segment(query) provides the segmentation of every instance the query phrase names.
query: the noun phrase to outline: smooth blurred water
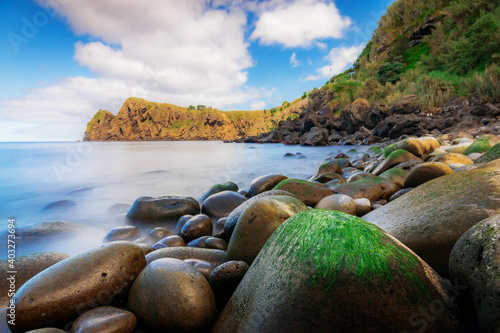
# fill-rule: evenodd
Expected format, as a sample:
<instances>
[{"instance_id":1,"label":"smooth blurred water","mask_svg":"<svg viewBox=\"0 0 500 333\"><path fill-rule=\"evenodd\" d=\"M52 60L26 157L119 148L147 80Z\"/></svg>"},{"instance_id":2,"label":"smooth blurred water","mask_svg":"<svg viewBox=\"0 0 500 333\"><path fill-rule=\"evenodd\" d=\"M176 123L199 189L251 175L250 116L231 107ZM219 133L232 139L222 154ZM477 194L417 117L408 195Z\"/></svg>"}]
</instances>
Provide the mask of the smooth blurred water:
<instances>
[{"instance_id":1,"label":"smooth blurred water","mask_svg":"<svg viewBox=\"0 0 500 333\"><path fill-rule=\"evenodd\" d=\"M108 209L115 204L121 203L131 205L138 196L151 196L180 195L198 198L208 186L230 180L238 184L239 188L247 189L254 178L268 174L281 174L294 178L309 179L323 160L339 151L347 152L352 146L305 147L276 144L240 144L202 141L194 142L134 142L0 143L0 211L1 231L6 230L8 218L15 218L17 227L45 221L70 221L89 227L79 238L26 246L18 245L18 253L52 250L73 254L101 243L103 237L111 228L123 224L123 212L112 212ZM71 200L77 205L69 208L43 210L47 205L60 200ZM307 158L283 157L287 153L301 153ZM357 146L358 153L365 151L368 147Z\"/></svg>"}]
</instances>

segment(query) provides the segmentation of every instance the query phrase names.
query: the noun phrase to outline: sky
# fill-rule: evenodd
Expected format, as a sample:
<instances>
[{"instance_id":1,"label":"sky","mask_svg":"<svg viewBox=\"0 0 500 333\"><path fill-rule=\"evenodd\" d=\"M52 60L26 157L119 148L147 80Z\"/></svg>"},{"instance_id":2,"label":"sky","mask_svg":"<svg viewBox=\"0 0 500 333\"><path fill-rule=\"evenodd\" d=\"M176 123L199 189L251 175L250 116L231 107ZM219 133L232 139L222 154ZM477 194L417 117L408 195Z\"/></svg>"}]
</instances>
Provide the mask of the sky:
<instances>
[{"instance_id":1,"label":"sky","mask_svg":"<svg viewBox=\"0 0 500 333\"><path fill-rule=\"evenodd\" d=\"M321 86L332 77L350 67L371 37L381 17L392 2L388 0L171 0L0 0L0 138L0 142L49 141L73 141L82 139L87 123L100 108L116 114L127 97L131 96L183 106L202 104L223 110L246 110L269 109L300 97L304 92Z\"/></svg>"}]
</instances>

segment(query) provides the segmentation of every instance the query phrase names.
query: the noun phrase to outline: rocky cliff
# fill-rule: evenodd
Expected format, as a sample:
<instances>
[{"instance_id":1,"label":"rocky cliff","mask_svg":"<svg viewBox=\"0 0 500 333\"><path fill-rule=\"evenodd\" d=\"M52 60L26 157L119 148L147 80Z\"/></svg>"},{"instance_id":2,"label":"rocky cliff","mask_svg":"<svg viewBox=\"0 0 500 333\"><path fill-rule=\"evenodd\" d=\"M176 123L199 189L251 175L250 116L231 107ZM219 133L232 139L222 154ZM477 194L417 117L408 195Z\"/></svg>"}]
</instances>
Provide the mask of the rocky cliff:
<instances>
[{"instance_id":1,"label":"rocky cliff","mask_svg":"<svg viewBox=\"0 0 500 333\"><path fill-rule=\"evenodd\" d=\"M84 141L137 141L160 140L233 140L272 131L280 120L287 119L292 119L296 108L292 106L274 111L232 111L226 112L208 107L200 110L176 106L171 104L150 102L139 98L128 98L115 117L110 111L99 110L88 124L84 136Z\"/></svg>"}]
</instances>

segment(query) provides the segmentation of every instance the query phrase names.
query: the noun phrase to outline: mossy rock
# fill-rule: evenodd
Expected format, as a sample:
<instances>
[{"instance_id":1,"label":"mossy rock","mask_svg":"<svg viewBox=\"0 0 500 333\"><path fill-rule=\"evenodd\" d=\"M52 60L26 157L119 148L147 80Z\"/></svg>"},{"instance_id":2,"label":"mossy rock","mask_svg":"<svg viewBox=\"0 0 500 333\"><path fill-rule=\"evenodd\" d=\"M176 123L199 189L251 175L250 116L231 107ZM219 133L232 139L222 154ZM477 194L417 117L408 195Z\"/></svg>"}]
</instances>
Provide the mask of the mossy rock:
<instances>
[{"instance_id":1,"label":"mossy rock","mask_svg":"<svg viewBox=\"0 0 500 333\"><path fill-rule=\"evenodd\" d=\"M400 187L388 179L372 175L367 176L352 182L337 185L332 188L335 193L347 195L354 199L362 198L366 198L373 202L382 199L388 199L396 192L400 189Z\"/></svg>"},{"instance_id":2,"label":"mossy rock","mask_svg":"<svg viewBox=\"0 0 500 333\"><path fill-rule=\"evenodd\" d=\"M455 245L450 256L450 275L453 281L457 281L458 284L468 286L465 292L470 295L473 301L480 327L482 332L497 332L500 327L500 277L499 273L500 269L500 242L498 241L500 237L500 215L496 215L478 223L461 236Z\"/></svg>"},{"instance_id":3,"label":"mossy rock","mask_svg":"<svg viewBox=\"0 0 500 333\"><path fill-rule=\"evenodd\" d=\"M377 225L404 243L439 273L444 275L448 275L448 268L449 256L454 245L463 233L480 221L500 212L500 206L498 200L500 196L500 160L496 160L472 170L459 172L437 178L422 184L399 198L368 214L363 216L364 219Z\"/></svg>"},{"instance_id":4,"label":"mossy rock","mask_svg":"<svg viewBox=\"0 0 500 333\"><path fill-rule=\"evenodd\" d=\"M405 170L400 168L395 167L390 169L389 169L380 174L379 177L381 177L389 180L401 188L403 187L406 178L409 172Z\"/></svg>"},{"instance_id":5,"label":"mossy rock","mask_svg":"<svg viewBox=\"0 0 500 333\"><path fill-rule=\"evenodd\" d=\"M227 182L213 185L204 191L199 200L199 202L202 202L210 196L223 191L232 191L237 192L238 190L238 185L231 181Z\"/></svg>"},{"instance_id":6,"label":"mossy rock","mask_svg":"<svg viewBox=\"0 0 500 333\"><path fill-rule=\"evenodd\" d=\"M339 164L335 161L334 160L330 160L320 165L318 169L315 173L311 178L311 180L325 173L329 173L331 172L336 173L342 175L342 169Z\"/></svg>"},{"instance_id":7,"label":"mossy rock","mask_svg":"<svg viewBox=\"0 0 500 333\"><path fill-rule=\"evenodd\" d=\"M484 163L492 161L500 158L500 143L496 144L486 153L482 156L476 160L476 163Z\"/></svg>"},{"instance_id":8,"label":"mossy rock","mask_svg":"<svg viewBox=\"0 0 500 333\"><path fill-rule=\"evenodd\" d=\"M313 181L321 183L327 183L333 180L337 180L341 183L345 183L346 181L344 177L343 176L333 172L328 172L320 175L311 180Z\"/></svg>"},{"instance_id":9,"label":"mossy rock","mask_svg":"<svg viewBox=\"0 0 500 333\"><path fill-rule=\"evenodd\" d=\"M308 206L315 206L319 201L325 197L336 193L330 189L330 188L322 184L307 181L293 178L289 178L284 180L275 186L273 190L281 190L290 192L293 195Z\"/></svg>"},{"instance_id":10,"label":"mossy rock","mask_svg":"<svg viewBox=\"0 0 500 333\"><path fill-rule=\"evenodd\" d=\"M342 169L344 169L352 166L350 160L346 158L335 158L333 161L337 163L340 167Z\"/></svg>"},{"instance_id":11,"label":"mossy rock","mask_svg":"<svg viewBox=\"0 0 500 333\"><path fill-rule=\"evenodd\" d=\"M368 149L368 153L372 155L380 155L384 153L380 148L381 147L375 146L373 146Z\"/></svg>"},{"instance_id":12,"label":"mossy rock","mask_svg":"<svg viewBox=\"0 0 500 333\"><path fill-rule=\"evenodd\" d=\"M299 213L291 217L274 232L250 268L213 327L212 332L383 332L415 331L409 319L420 307L439 302L441 313L426 324L430 332L456 332L460 330L458 323L458 310L452 300L452 295L442 278L405 246L379 228L359 218L341 212L315 209Z\"/></svg>"},{"instance_id":13,"label":"mossy rock","mask_svg":"<svg viewBox=\"0 0 500 333\"><path fill-rule=\"evenodd\" d=\"M489 151L494 145L500 143L500 139L496 136L492 135L484 135L484 136L478 139L468 147L466 151L462 154L467 155L468 155L472 153L485 153Z\"/></svg>"},{"instance_id":14,"label":"mossy rock","mask_svg":"<svg viewBox=\"0 0 500 333\"><path fill-rule=\"evenodd\" d=\"M392 143L394 144L391 144L384 148L384 157L388 158L387 157L394 151L397 150L396 143Z\"/></svg>"},{"instance_id":15,"label":"mossy rock","mask_svg":"<svg viewBox=\"0 0 500 333\"><path fill-rule=\"evenodd\" d=\"M403 149L397 149L388 155L385 160L381 163L373 170L372 174L378 175L382 173L386 170L391 168L399 164L410 161L416 161L423 162L421 159L409 152Z\"/></svg>"}]
</instances>

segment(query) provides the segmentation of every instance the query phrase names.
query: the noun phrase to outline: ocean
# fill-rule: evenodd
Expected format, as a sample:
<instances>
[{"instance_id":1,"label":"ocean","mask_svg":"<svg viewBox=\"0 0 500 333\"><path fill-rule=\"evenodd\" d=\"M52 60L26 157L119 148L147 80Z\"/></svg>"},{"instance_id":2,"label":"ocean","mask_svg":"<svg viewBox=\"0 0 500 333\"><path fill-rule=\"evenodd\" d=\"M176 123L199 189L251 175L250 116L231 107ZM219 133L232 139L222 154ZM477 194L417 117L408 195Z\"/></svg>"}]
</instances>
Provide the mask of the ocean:
<instances>
[{"instance_id":1,"label":"ocean","mask_svg":"<svg viewBox=\"0 0 500 333\"><path fill-rule=\"evenodd\" d=\"M191 196L197 199L211 185L233 180L241 189L247 189L254 178L268 174L282 174L290 178L308 179L325 158L335 155L338 151L347 152L354 147L360 153L367 150L369 146L337 146L315 147L287 146L280 144L241 144L210 141L179 141L175 142L60 142L38 143L0 143L0 206L1 232L7 230L8 220L14 218L17 228L46 221L68 221L84 226L86 231L75 237L30 244L20 243L15 250L17 255L43 251L57 251L72 255L101 244L103 237L111 228L125 224L124 216L129 206L140 196L159 196L174 195ZM53 207L49 205L64 200L67 206ZM299 152L305 157L283 157L287 153L295 154ZM0 248L0 254L5 257L6 250Z\"/></svg>"}]
</instances>

